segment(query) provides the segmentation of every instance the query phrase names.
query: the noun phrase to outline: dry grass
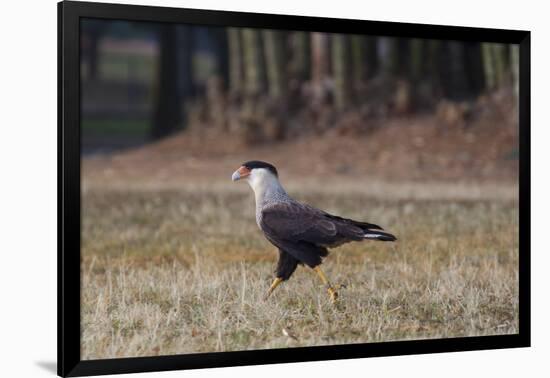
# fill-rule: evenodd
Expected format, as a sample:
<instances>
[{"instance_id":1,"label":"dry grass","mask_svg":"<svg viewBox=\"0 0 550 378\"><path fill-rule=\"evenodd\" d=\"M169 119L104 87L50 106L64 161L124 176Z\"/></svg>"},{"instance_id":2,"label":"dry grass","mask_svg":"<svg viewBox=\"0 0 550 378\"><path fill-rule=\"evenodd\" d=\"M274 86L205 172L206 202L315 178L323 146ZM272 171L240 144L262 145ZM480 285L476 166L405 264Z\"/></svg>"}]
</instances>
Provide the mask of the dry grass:
<instances>
[{"instance_id":1,"label":"dry grass","mask_svg":"<svg viewBox=\"0 0 550 378\"><path fill-rule=\"evenodd\" d=\"M333 306L315 274L302 267L265 302L261 299L273 277L276 255L275 249L265 240L255 224L252 195L244 185L227 191L223 186L204 187L201 191L185 186L178 190L126 189L92 187L83 193L82 287L81 341L82 357L87 359L351 343L393 340L516 333L518 329L518 204L507 195L491 200L466 195L462 200L456 195L411 200L404 196L377 198L367 197L360 191L321 188L304 184L290 190L296 197L335 213L381 224L399 237L396 244L369 242L350 244L334 250L325 261L324 270L332 281L341 285L339 305Z\"/></svg>"}]
</instances>

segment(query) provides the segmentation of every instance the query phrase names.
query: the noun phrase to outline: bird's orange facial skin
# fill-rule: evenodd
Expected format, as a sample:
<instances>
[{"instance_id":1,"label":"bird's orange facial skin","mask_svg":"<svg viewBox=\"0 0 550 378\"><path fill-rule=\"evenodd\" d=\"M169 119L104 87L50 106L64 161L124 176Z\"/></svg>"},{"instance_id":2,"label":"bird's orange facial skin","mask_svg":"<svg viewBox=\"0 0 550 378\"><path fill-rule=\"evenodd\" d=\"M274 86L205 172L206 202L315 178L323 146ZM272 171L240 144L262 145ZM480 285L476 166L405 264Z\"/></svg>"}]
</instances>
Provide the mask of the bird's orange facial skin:
<instances>
[{"instance_id":1,"label":"bird's orange facial skin","mask_svg":"<svg viewBox=\"0 0 550 378\"><path fill-rule=\"evenodd\" d=\"M243 166L242 166L237 170L239 174L241 179L246 177L250 175L250 171L247 167Z\"/></svg>"}]
</instances>

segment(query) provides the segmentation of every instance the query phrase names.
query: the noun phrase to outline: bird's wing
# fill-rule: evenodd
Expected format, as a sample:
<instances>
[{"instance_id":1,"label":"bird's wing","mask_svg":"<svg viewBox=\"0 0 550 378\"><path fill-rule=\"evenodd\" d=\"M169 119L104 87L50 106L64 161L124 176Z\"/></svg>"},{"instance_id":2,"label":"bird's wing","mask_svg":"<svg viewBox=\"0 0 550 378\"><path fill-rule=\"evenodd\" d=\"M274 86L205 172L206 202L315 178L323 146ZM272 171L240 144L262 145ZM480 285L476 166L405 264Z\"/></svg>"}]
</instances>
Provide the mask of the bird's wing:
<instances>
[{"instance_id":1,"label":"bird's wing","mask_svg":"<svg viewBox=\"0 0 550 378\"><path fill-rule=\"evenodd\" d=\"M326 247L302 241L285 239L274 236L268 232L264 231L265 236L270 242L281 250L286 252L290 256L299 262L307 265L313 268L321 263L321 258L328 255L328 251Z\"/></svg>"},{"instance_id":2,"label":"bird's wing","mask_svg":"<svg viewBox=\"0 0 550 378\"><path fill-rule=\"evenodd\" d=\"M286 251L299 261L313 267L319 264L322 257L328 254L327 248L335 247L348 242L364 240L370 231L369 229L380 229L379 226L331 215L313 207L296 202L281 202L268 206L262 210L260 225L267 239L279 248Z\"/></svg>"},{"instance_id":3,"label":"bird's wing","mask_svg":"<svg viewBox=\"0 0 550 378\"><path fill-rule=\"evenodd\" d=\"M332 243L337 233L336 226L329 221L322 219L322 215L318 210L296 202L294 203L281 203L275 204L263 209L260 225L267 239L280 249L285 251L295 259L312 267L319 265L321 262L321 258L328 254L326 246Z\"/></svg>"},{"instance_id":4,"label":"bird's wing","mask_svg":"<svg viewBox=\"0 0 550 378\"><path fill-rule=\"evenodd\" d=\"M337 224L332 220L324 216L323 212L312 207L296 202L282 202L267 207L262 210L261 225L263 231L272 237L292 241L302 241L320 245L330 244L332 240L338 233Z\"/></svg>"}]
</instances>

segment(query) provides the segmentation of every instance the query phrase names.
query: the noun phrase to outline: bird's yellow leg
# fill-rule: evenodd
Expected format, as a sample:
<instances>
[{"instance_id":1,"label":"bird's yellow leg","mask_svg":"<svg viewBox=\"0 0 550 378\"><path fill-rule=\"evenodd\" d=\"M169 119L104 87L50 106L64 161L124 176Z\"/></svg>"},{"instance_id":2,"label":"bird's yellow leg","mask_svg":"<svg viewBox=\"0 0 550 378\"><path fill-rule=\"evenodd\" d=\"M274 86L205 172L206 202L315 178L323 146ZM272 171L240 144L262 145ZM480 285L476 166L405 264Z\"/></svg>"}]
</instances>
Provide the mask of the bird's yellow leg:
<instances>
[{"instance_id":1,"label":"bird's yellow leg","mask_svg":"<svg viewBox=\"0 0 550 378\"><path fill-rule=\"evenodd\" d=\"M321 270L320 266L317 266L312 269L319 275L319 276L323 283L323 284L327 286L327 291L330 296L332 301L336 302L338 295L337 291L333 288L329 281L322 270Z\"/></svg>"},{"instance_id":2,"label":"bird's yellow leg","mask_svg":"<svg viewBox=\"0 0 550 378\"><path fill-rule=\"evenodd\" d=\"M265 296L264 299L267 299L275 289L282 281L283 283L283 279L279 277L276 277L272 283Z\"/></svg>"}]
</instances>

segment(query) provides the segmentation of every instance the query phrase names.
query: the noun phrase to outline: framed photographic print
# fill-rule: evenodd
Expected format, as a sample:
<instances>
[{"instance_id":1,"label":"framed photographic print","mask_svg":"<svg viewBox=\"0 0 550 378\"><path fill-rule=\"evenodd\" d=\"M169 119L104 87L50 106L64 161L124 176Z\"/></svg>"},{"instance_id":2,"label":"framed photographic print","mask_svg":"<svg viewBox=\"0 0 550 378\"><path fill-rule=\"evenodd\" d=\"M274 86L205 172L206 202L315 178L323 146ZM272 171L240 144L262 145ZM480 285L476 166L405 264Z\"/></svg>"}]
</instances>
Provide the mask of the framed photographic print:
<instances>
[{"instance_id":1,"label":"framed photographic print","mask_svg":"<svg viewBox=\"0 0 550 378\"><path fill-rule=\"evenodd\" d=\"M530 346L530 72L530 32L505 30L64 1L58 4L59 152L58 375L74 376L519 347Z\"/></svg>"}]
</instances>

